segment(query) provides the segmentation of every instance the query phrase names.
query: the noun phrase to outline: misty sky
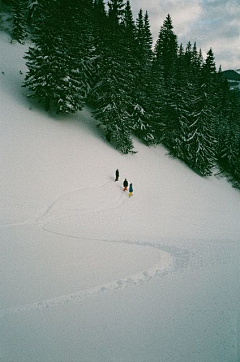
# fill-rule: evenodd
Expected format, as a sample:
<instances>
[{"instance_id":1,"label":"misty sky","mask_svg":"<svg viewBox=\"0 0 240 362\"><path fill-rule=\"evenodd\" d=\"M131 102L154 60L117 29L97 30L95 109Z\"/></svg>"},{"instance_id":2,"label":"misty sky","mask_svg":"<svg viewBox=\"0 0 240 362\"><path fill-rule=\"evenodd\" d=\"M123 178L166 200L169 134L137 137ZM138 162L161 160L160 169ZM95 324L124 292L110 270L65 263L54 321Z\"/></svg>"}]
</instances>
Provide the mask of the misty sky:
<instances>
[{"instance_id":1,"label":"misty sky","mask_svg":"<svg viewBox=\"0 0 240 362\"><path fill-rule=\"evenodd\" d=\"M184 48L189 40L192 44L196 41L198 49L201 48L205 58L206 53L211 47L214 53L217 69L221 63L223 70L230 69L240 69L240 0L130 0L135 19L140 8L144 11L148 11L152 31L155 42L161 26L168 13L172 16L174 31L178 38L178 44L183 43Z\"/></svg>"}]
</instances>

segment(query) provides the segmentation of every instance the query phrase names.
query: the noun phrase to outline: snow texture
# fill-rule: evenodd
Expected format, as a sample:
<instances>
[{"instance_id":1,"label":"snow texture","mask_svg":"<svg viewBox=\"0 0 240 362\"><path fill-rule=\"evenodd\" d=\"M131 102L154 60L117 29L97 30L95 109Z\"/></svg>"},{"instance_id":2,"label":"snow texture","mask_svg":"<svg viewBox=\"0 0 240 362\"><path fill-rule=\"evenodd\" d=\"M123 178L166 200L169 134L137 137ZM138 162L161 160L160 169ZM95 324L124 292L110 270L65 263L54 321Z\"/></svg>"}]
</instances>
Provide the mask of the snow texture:
<instances>
[{"instance_id":1,"label":"snow texture","mask_svg":"<svg viewBox=\"0 0 240 362\"><path fill-rule=\"evenodd\" d=\"M134 145L138 152L134 155L123 155L110 146L104 139L88 109L71 116L49 115L40 106L26 97L27 91L21 87L26 69L22 58L28 45L11 44L7 35L1 32L0 87L0 149L0 197L1 201L0 216L0 362L69 362L237 362L240 358L239 342L240 336L240 262L240 193L225 180L215 177L201 178L179 161L171 159L163 147L149 148L134 139ZM131 198L122 189L122 181L125 177L133 184L134 192ZM119 182L114 182L116 168L121 172Z\"/></svg>"}]
</instances>

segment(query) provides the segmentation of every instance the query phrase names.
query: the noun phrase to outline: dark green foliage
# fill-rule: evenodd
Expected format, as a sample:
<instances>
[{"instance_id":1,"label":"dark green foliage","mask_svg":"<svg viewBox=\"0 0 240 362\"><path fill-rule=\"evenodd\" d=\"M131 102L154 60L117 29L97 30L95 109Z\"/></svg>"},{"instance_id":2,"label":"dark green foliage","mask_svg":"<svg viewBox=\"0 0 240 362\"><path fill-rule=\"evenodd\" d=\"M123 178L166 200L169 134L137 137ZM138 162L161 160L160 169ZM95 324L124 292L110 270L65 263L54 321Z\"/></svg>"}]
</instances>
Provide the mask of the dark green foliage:
<instances>
[{"instance_id":1,"label":"dark green foliage","mask_svg":"<svg viewBox=\"0 0 240 362\"><path fill-rule=\"evenodd\" d=\"M11 6L12 8L13 26L12 36L13 40L17 40L20 43L22 43L26 37L27 33L26 28L26 20L27 4L27 0L13 0Z\"/></svg>"},{"instance_id":2,"label":"dark green foliage","mask_svg":"<svg viewBox=\"0 0 240 362\"><path fill-rule=\"evenodd\" d=\"M158 39L155 46L155 56L156 60L162 67L163 74L164 80L168 81L168 77L173 77L174 73L174 69L176 65L177 59L177 47L178 49L177 40L177 36L174 34L173 29L172 20L169 14L163 24L160 30Z\"/></svg>"},{"instance_id":3,"label":"dark green foliage","mask_svg":"<svg viewBox=\"0 0 240 362\"><path fill-rule=\"evenodd\" d=\"M170 148L173 141L169 141L174 139L174 132L179 128L178 123L176 98L177 94L176 84L177 70L177 38L173 31L172 21L170 15L168 15L160 30L158 39L155 46L153 63L152 64L152 75L150 83L150 87L153 95L153 107L150 118L155 122L155 127L158 140L160 140Z\"/></svg>"},{"instance_id":4,"label":"dark green foliage","mask_svg":"<svg viewBox=\"0 0 240 362\"><path fill-rule=\"evenodd\" d=\"M131 97L129 93L128 82L126 84L126 79L132 75L127 72L129 71L124 72L121 62L120 63L111 58L106 59L105 68L106 69L104 78L99 82L98 82L93 91L93 95L96 100L95 103L95 109L94 114L96 119L100 121L100 124L104 126L107 140L113 144L124 153L131 151L133 147L130 136L131 136L131 126L129 123L131 104Z\"/></svg>"},{"instance_id":5,"label":"dark green foliage","mask_svg":"<svg viewBox=\"0 0 240 362\"><path fill-rule=\"evenodd\" d=\"M135 60L133 48L135 43L135 29L129 1L124 9L122 0L113 0L108 3L109 8L108 12L107 27L108 31L105 38L104 46L101 53L99 53L100 74L98 82L94 86L91 93L91 98L94 104L95 110L94 114L104 128L107 140L113 143L121 152L126 153L132 151L133 145L131 139L131 132L133 128L132 116L134 104L132 91L134 87L134 68Z\"/></svg>"},{"instance_id":6,"label":"dark green foliage","mask_svg":"<svg viewBox=\"0 0 240 362\"><path fill-rule=\"evenodd\" d=\"M134 70L135 76L135 86L133 90L135 102L133 113L133 129L135 134L148 145L152 144L156 144L156 137L154 127L150 123L151 101L151 92L149 92L151 73L152 59L153 55L152 48L152 37L148 15L147 11L144 16L142 11L140 8L136 22L136 46L134 50L135 58L135 66Z\"/></svg>"},{"instance_id":7,"label":"dark green foliage","mask_svg":"<svg viewBox=\"0 0 240 362\"><path fill-rule=\"evenodd\" d=\"M26 77L24 85L29 88L32 92L30 96L39 100L44 100L46 110L49 110L51 103L55 106L58 112L74 112L81 109L85 103L90 89L90 82L92 67L93 50L91 30L89 25L90 13L89 5L87 1L76 2L70 0L54 1L43 0L42 4L36 9L34 22L35 26L33 36L34 46L30 47L26 57L29 70Z\"/></svg>"},{"instance_id":8,"label":"dark green foliage","mask_svg":"<svg viewBox=\"0 0 240 362\"><path fill-rule=\"evenodd\" d=\"M104 60L107 53L107 39L108 35L107 22L108 21L106 12L104 2L103 0L94 0L93 7L92 15L93 33L94 57L93 65L92 80L92 89L100 81L103 75ZM91 94L88 101L94 101L94 99L90 99L94 96Z\"/></svg>"},{"instance_id":9,"label":"dark green foliage","mask_svg":"<svg viewBox=\"0 0 240 362\"><path fill-rule=\"evenodd\" d=\"M185 48L178 44L170 15L167 16L160 30L153 52L152 47L152 37L148 15L140 9L135 22L129 0L109 0L106 4L105 0L30 0L27 9L28 20L34 45L30 47L26 56L28 69L25 84L31 91L31 96L44 103L47 111L52 104L58 112L77 112L88 102L93 106L93 114L103 129L107 140L123 153L133 152L132 133L148 145L163 143L168 149L170 154L181 159L201 176L211 175L213 169L217 164L235 180L240 180L240 100L230 90L220 71L217 74L213 51L209 50L205 60L195 44L188 42Z\"/></svg>"},{"instance_id":10,"label":"dark green foliage","mask_svg":"<svg viewBox=\"0 0 240 362\"><path fill-rule=\"evenodd\" d=\"M187 150L185 157L185 161L198 173L203 176L211 175L211 171L213 167L216 163L216 146L217 142L215 136L213 125L214 114L211 111L211 107L208 100L209 95L207 94L204 83L201 86L201 92L199 95L198 91L193 98L192 106L191 121L188 127Z\"/></svg>"},{"instance_id":11,"label":"dark green foliage","mask_svg":"<svg viewBox=\"0 0 240 362\"><path fill-rule=\"evenodd\" d=\"M232 175L233 178L239 182L240 182L240 111L240 102L235 92L227 93L227 97L224 101L224 107L223 109L224 113L218 132L220 143L219 141L219 146L218 161L220 165L222 170Z\"/></svg>"}]
</instances>

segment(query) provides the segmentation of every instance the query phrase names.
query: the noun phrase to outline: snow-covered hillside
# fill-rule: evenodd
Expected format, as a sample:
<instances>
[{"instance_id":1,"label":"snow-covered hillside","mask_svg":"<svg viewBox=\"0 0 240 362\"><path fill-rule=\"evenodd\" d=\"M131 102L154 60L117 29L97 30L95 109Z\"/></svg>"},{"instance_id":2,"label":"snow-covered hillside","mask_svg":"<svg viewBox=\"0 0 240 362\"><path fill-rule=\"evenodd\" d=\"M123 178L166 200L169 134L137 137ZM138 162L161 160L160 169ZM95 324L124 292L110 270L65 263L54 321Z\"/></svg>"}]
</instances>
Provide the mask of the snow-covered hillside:
<instances>
[{"instance_id":1,"label":"snow-covered hillside","mask_svg":"<svg viewBox=\"0 0 240 362\"><path fill-rule=\"evenodd\" d=\"M135 139L135 147L138 153L134 155L122 155L105 141L88 109L71 116L50 115L26 97L27 90L20 87L26 71L23 58L27 45L11 44L6 34L0 33L1 58L0 63L0 160L0 197L1 201L0 218L0 294L0 362L73 362L238 362L240 357L240 262L240 192L232 188L226 180L215 177L201 178L179 161L171 159L163 147L148 148ZM134 191L132 199L122 191L122 182L125 177L133 183ZM113 182L116 168L120 170L120 182Z\"/></svg>"}]
</instances>

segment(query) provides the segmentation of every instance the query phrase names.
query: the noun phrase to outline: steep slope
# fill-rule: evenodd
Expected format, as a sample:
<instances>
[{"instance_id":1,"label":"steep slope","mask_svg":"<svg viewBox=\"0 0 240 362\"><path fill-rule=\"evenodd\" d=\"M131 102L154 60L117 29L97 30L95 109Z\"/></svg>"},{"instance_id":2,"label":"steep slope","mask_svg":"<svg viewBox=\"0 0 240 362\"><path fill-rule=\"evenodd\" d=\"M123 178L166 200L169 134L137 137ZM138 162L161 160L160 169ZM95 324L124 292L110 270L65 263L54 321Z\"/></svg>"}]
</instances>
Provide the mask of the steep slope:
<instances>
[{"instance_id":1,"label":"steep slope","mask_svg":"<svg viewBox=\"0 0 240 362\"><path fill-rule=\"evenodd\" d=\"M23 56L26 46L10 43L7 35L1 33L0 95L1 105L0 128L1 167L0 180L0 263L1 267L0 346L0 361L81 361L134 361L219 362L236 361L239 332L239 284L240 194L223 179L201 178L177 160L171 159L163 147L148 148L135 139L135 146L138 151L136 155L122 155L106 143L88 109L72 116L63 116L45 113L41 106L27 99L26 90L21 88L25 70ZM122 181L125 177L133 183L134 193L132 198L122 191ZM120 171L120 182L114 183L114 174L117 167Z\"/></svg>"}]
</instances>

